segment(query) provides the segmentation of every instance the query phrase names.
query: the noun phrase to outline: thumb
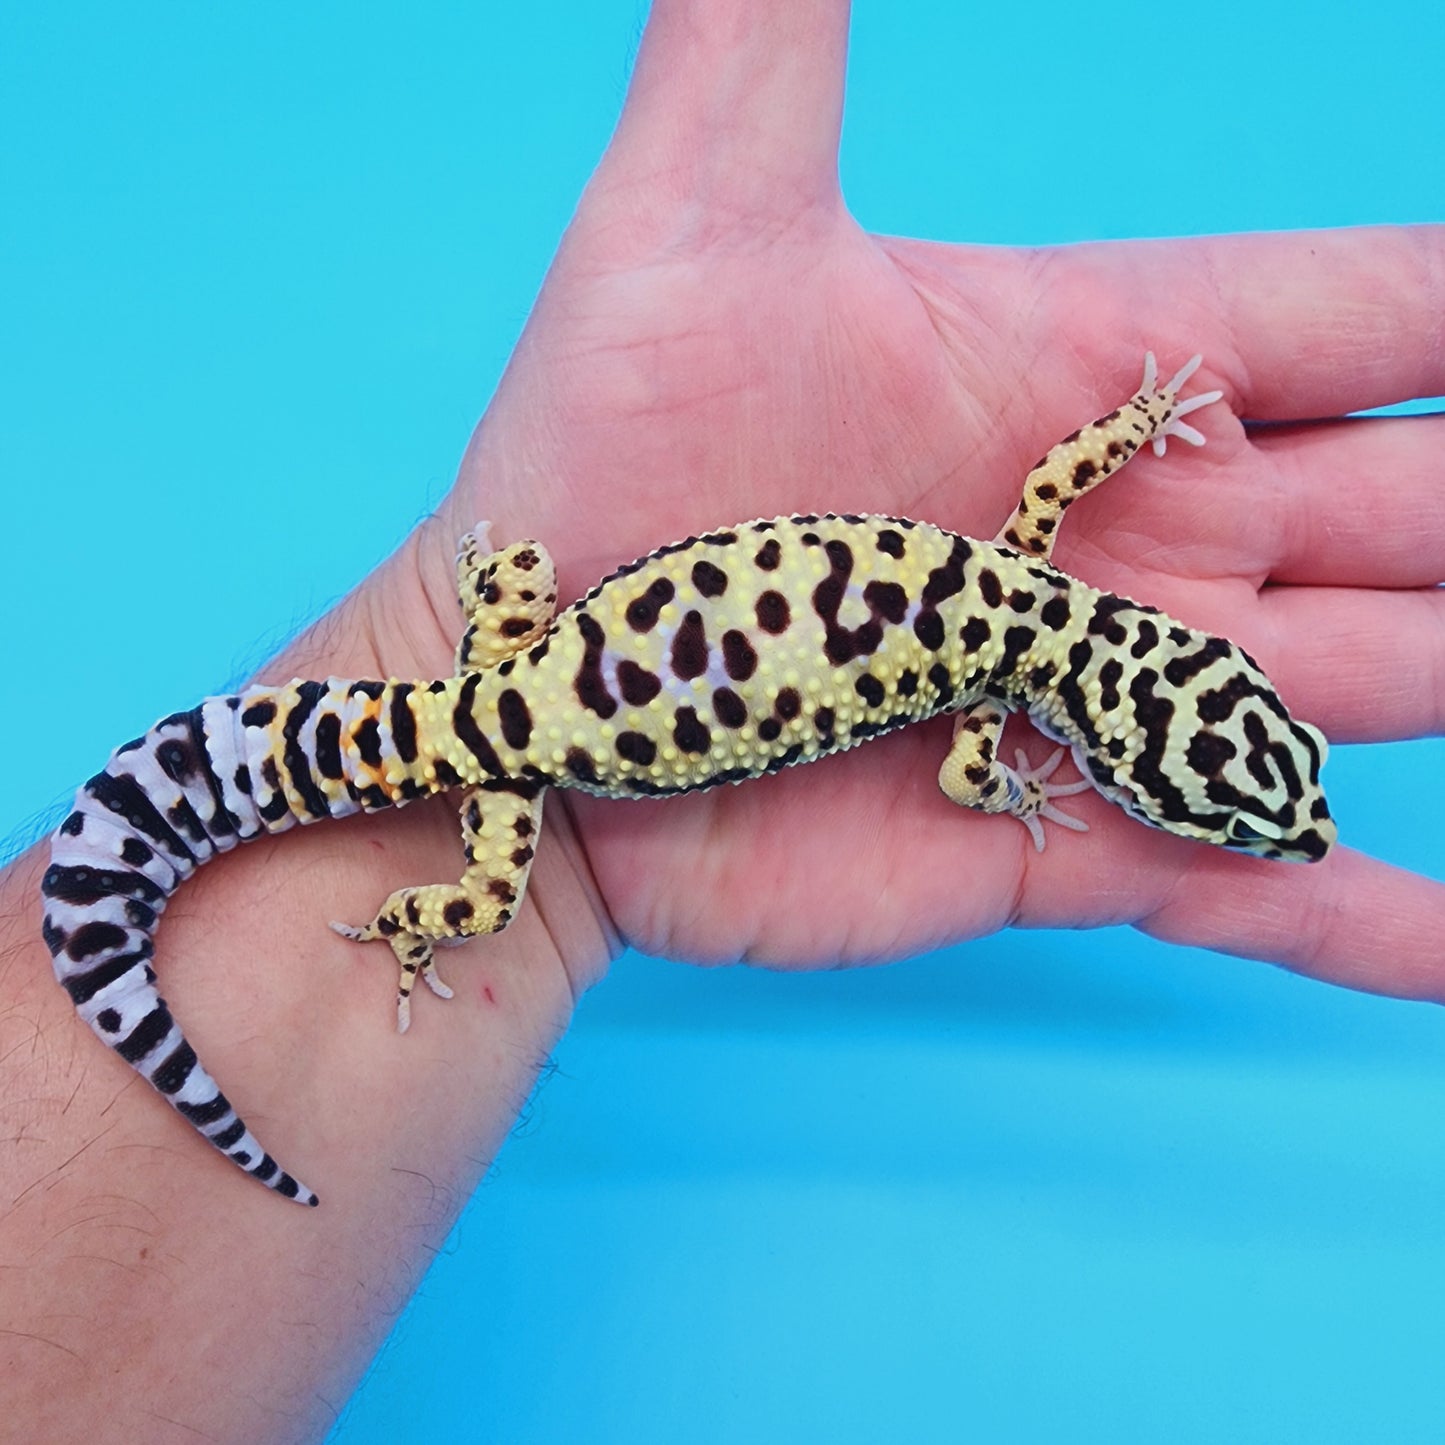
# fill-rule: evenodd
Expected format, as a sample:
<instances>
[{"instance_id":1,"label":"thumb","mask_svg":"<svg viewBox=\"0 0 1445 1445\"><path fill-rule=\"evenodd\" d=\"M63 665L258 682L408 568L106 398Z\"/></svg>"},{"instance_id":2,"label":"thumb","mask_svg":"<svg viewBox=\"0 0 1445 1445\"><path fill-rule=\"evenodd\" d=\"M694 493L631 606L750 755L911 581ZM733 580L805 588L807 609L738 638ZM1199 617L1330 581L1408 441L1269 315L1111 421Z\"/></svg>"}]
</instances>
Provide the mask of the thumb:
<instances>
[{"instance_id":1,"label":"thumb","mask_svg":"<svg viewBox=\"0 0 1445 1445\"><path fill-rule=\"evenodd\" d=\"M845 0L656 0L642 43L622 117L595 179L598 189L632 192L633 217L675 238L680 228L697 228L704 243L713 227L771 230L777 222L818 206L831 207L838 202L837 157L843 101L849 5Z\"/></svg>"}]
</instances>

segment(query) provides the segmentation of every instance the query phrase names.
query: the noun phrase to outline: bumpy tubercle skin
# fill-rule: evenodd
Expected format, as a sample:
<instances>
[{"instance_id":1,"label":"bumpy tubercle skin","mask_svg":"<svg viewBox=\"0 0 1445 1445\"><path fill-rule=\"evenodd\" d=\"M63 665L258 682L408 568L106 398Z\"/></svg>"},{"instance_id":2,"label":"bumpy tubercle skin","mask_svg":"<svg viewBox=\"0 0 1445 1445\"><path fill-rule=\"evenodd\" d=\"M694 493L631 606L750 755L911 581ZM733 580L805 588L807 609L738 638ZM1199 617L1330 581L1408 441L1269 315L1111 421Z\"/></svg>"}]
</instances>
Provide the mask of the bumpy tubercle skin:
<instances>
[{"instance_id":1,"label":"bumpy tubercle skin","mask_svg":"<svg viewBox=\"0 0 1445 1445\"><path fill-rule=\"evenodd\" d=\"M946 711L958 719L939 783L957 803L1021 818L1042 847L1041 817L1080 827L1048 801L1079 788L1046 782L1053 767L1009 769L995 755L1005 712L1023 708L1041 730L1070 748L1086 780L1137 818L1171 832L1272 858L1312 861L1327 853L1335 833L1319 784L1324 738L1289 715L1264 674L1240 648L1060 573L1047 561L1062 512L1152 438L1199 438L1179 418L1217 395L1177 404L1179 382L1154 388L1152 362L1138 396L1053 449L1030 474L1018 512L998 542L976 541L912 519L843 514L779 516L690 537L626 565L556 617L555 570L541 545L528 541L488 553L484 527L464 539L457 580L468 623L453 678L433 681L301 681L208 700L122 747L85 787L56 835L45 883L45 937L80 1016L236 1164L283 1195L314 1204L317 1197L267 1156L197 1059L154 987L152 932L170 894L202 862L244 840L326 818L393 806L459 788L466 863L461 882L399 889L364 928L332 925L351 938L390 940L400 965L398 1026L405 1029L417 975L445 997L433 946L506 927L521 905L548 786L622 798L665 796L758 777Z\"/></svg>"}]
</instances>

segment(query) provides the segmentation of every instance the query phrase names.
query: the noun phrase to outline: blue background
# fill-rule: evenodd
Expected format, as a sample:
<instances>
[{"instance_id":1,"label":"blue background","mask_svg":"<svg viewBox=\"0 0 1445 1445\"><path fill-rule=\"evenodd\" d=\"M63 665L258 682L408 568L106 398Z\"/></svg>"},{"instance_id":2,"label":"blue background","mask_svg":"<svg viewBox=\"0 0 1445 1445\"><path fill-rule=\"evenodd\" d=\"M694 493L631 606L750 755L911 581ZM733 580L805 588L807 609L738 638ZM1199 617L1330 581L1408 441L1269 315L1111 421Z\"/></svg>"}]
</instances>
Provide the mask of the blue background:
<instances>
[{"instance_id":1,"label":"blue background","mask_svg":"<svg viewBox=\"0 0 1445 1445\"><path fill-rule=\"evenodd\" d=\"M399 1440L609 1441L939 1440L1438 1441L1445 1432L1445 1020L1437 1009L1347 995L1260 966L1112 932L1006 935L889 969L810 977L697 971L627 956L588 1000L537 1098L333 1436L340 1445ZM195 5L6 7L0 14L0 471L5 489L3 815L32 833L118 740L240 677L384 556L445 489L618 108L646 11L636 0L561 0L537 7ZM852 208L872 228L939 238L1021 242L1445 217L1442 11L1437 5L1259 6L983 7L869 0L856 12L843 174ZM1429 742L1334 752L1330 792L1348 840L1437 877L1445 868L1435 789L1445 750Z\"/></svg>"}]
</instances>

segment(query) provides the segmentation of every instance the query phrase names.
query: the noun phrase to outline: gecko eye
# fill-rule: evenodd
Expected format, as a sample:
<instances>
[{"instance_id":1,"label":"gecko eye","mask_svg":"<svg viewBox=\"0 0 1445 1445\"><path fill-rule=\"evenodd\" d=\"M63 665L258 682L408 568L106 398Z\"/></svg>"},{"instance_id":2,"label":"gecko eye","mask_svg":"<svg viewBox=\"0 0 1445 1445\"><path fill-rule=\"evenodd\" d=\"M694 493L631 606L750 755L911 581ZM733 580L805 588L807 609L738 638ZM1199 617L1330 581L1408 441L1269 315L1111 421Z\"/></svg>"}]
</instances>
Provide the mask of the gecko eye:
<instances>
[{"instance_id":1,"label":"gecko eye","mask_svg":"<svg viewBox=\"0 0 1445 1445\"><path fill-rule=\"evenodd\" d=\"M1227 827L1227 832L1230 839L1237 842L1248 843L1270 840L1278 840L1282 835L1282 831L1275 825L1262 819L1241 813L1236 813L1231 817Z\"/></svg>"}]
</instances>

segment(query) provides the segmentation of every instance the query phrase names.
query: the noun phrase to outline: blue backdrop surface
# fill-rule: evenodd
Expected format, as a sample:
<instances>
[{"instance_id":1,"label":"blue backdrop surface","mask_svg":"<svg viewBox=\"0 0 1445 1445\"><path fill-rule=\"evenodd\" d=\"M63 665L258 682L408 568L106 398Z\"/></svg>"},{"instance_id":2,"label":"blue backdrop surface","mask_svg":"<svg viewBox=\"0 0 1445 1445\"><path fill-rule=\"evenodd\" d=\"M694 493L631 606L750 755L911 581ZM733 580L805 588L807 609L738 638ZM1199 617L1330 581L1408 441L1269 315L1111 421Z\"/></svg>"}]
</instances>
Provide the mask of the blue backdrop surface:
<instances>
[{"instance_id":1,"label":"blue backdrop surface","mask_svg":"<svg viewBox=\"0 0 1445 1445\"><path fill-rule=\"evenodd\" d=\"M911 1440L1438 1441L1445 1286L1445 1022L1438 1010L1341 993L1263 967L1111 932L1008 934L888 969L805 977L693 970L628 956L586 1001L547 1081L334 1434L337 1445L396 1440L613 1441ZM114 744L168 711L231 685L382 558L444 491L619 107L646 10L633 0L562 0L546 7L144 6L7 7L0 17L1 470L6 498L4 817L29 837ZM1344 7L1030 5L1013 15L927 0L858 6L843 157L844 191L863 223L886 232L1009 243L1445 218L1444 10L1424 3ZM1430 741L1333 752L1330 796L1350 842L1438 878L1445 856L1432 790L1445 750ZM309 542L277 566L281 524ZM68 703L33 721L38 687Z\"/></svg>"}]
</instances>

